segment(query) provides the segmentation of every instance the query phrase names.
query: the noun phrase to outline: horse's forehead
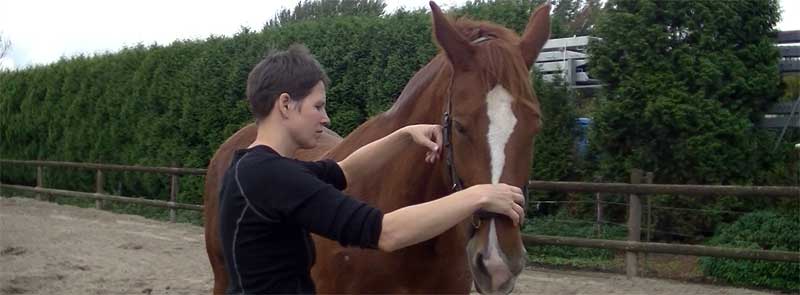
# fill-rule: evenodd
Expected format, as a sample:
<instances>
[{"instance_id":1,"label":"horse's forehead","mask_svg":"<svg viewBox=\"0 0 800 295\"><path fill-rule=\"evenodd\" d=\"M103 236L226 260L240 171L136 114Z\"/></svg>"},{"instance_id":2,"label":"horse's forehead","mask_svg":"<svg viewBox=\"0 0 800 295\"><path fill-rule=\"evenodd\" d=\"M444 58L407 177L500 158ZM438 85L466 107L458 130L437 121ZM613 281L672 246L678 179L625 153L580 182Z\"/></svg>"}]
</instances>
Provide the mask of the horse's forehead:
<instances>
[{"instance_id":1,"label":"horse's forehead","mask_svg":"<svg viewBox=\"0 0 800 295\"><path fill-rule=\"evenodd\" d=\"M462 115L471 116L470 120L473 121L480 119L480 116L477 116L481 113L485 113L486 106L486 102L483 98L485 97L485 93L479 97L482 99L470 99L461 103L458 107L457 113L459 113Z\"/></svg>"},{"instance_id":2,"label":"horse's forehead","mask_svg":"<svg viewBox=\"0 0 800 295\"><path fill-rule=\"evenodd\" d=\"M456 26L463 36L470 40L474 40L482 36L489 36L496 39L500 39L514 44L519 43L519 36L511 30L500 25L484 21L474 21L466 19L460 19L456 24Z\"/></svg>"},{"instance_id":3,"label":"horse's forehead","mask_svg":"<svg viewBox=\"0 0 800 295\"><path fill-rule=\"evenodd\" d=\"M478 85L472 85L467 90L461 93L468 93L468 96L461 96L460 102L457 97L454 101L455 103L456 113L466 116L470 116L471 121L476 122L487 117L487 109L498 103L510 103L514 101L514 96L509 93L501 84L496 84L491 87L486 88Z\"/></svg>"}]
</instances>

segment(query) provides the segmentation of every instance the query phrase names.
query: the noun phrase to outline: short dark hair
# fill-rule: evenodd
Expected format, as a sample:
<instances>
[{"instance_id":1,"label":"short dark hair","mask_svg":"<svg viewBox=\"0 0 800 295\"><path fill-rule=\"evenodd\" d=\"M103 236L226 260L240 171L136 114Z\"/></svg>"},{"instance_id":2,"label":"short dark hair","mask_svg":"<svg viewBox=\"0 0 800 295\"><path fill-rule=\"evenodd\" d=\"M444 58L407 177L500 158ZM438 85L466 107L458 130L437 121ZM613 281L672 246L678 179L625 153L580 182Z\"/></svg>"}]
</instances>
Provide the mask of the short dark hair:
<instances>
[{"instance_id":1,"label":"short dark hair","mask_svg":"<svg viewBox=\"0 0 800 295\"><path fill-rule=\"evenodd\" d=\"M269 115L277 99L281 93L288 93L293 101L301 101L310 93L314 86L322 81L326 86L331 82L320 64L303 44L294 44L284 51L272 51L252 69L248 77L246 89L246 94L252 114L257 121Z\"/></svg>"}]
</instances>

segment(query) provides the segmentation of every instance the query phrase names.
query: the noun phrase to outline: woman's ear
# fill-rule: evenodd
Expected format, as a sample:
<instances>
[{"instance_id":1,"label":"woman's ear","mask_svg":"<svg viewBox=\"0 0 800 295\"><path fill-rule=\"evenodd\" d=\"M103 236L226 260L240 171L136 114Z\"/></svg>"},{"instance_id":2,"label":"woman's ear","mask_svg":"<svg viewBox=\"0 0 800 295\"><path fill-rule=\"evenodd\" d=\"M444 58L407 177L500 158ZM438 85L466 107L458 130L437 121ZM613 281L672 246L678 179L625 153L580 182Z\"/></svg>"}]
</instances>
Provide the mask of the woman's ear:
<instances>
[{"instance_id":1,"label":"woman's ear","mask_svg":"<svg viewBox=\"0 0 800 295\"><path fill-rule=\"evenodd\" d=\"M291 100L291 98L288 93L281 93L277 99L276 104L277 111L280 113L282 118L288 118Z\"/></svg>"}]
</instances>

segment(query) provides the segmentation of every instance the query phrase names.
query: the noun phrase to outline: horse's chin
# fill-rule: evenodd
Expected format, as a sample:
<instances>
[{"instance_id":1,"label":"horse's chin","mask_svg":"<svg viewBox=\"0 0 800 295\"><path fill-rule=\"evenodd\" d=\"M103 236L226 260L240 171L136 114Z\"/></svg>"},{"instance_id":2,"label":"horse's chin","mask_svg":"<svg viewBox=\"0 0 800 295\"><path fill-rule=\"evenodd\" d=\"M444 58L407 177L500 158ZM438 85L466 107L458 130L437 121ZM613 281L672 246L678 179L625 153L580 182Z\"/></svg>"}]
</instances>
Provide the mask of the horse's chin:
<instances>
[{"instance_id":1,"label":"horse's chin","mask_svg":"<svg viewBox=\"0 0 800 295\"><path fill-rule=\"evenodd\" d=\"M486 286L486 288L482 288L480 283L478 281L474 281L474 285L477 292L481 294L488 295L501 295L510 294L514 289L516 283L517 277L515 276L512 278L498 290L490 291L483 291L486 290L491 290L491 286Z\"/></svg>"}]
</instances>

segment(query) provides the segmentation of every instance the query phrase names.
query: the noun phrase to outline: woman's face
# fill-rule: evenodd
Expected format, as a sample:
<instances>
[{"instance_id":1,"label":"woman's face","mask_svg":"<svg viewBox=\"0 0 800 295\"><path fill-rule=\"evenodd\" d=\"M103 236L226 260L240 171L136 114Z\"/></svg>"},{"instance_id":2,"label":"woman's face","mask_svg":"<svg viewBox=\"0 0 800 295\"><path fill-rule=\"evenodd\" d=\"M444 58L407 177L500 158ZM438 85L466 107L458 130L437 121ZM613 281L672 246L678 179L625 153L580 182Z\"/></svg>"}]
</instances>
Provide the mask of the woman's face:
<instances>
[{"instance_id":1,"label":"woman's face","mask_svg":"<svg viewBox=\"0 0 800 295\"><path fill-rule=\"evenodd\" d=\"M325 126L329 125L330 121L325 109L326 103L325 85L321 81L315 85L310 94L300 101L292 101L290 105L288 126L294 140L300 149L309 149L317 146L322 135Z\"/></svg>"}]
</instances>

